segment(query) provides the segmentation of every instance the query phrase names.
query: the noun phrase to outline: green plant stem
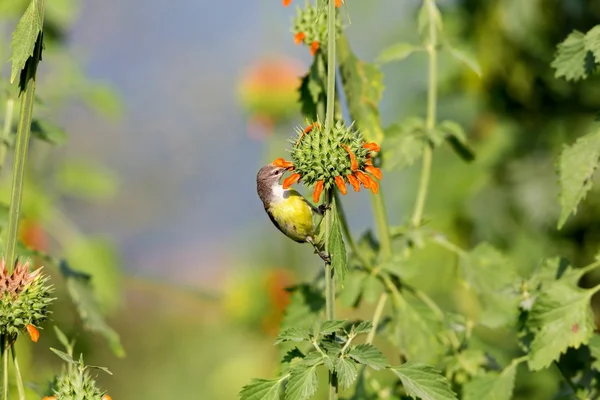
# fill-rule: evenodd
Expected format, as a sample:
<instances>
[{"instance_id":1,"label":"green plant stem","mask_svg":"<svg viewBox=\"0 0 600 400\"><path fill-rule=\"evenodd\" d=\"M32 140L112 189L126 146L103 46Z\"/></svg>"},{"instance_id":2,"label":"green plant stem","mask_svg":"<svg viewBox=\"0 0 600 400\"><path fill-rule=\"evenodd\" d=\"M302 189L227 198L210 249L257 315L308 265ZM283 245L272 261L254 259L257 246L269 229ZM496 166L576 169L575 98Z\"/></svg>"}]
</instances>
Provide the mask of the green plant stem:
<instances>
[{"instance_id":1,"label":"green plant stem","mask_svg":"<svg viewBox=\"0 0 600 400\"><path fill-rule=\"evenodd\" d=\"M5 117L2 131L2 135L0 143L0 175L4 167L5 160L8 152L10 136L12 125L13 116L14 108L14 100L10 94L6 102Z\"/></svg>"},{"instance_id":2,"label":"green plant stem","mask_svg":"<svg viewBox=\"0 0 600 400\"><path fill-rule=\"evenodd\" d=\"M2 350L3 370L3 387L2 394L3 392L2 399L4 400L8 400L8 343L8 338L7 334L2 336L3 340L2 346L3 352Z\"/></svg>"},{"instance_id":3,"label":"green plant stem","mask_svg":"<svg viewBox=\"0 0 600 400\"><path fill-rule=\"evenodd\" d=\"M370 261L366 259L363 255L359 250L357 245L350 231L345 211L344 210L342 204L339 200L339 196L337 192L334 192L335 201L341 228L345 241L349 245L353 255L357 257L360 263L364 265L367 269L372 270L374 267Z\"/></svg>"},{"instance_id":4,"label":"green plant stem","mask_svg":"<svg viewBox=\"0 0 600 400\"><path fill-rule=\"evenodd\" d=\"M385 291L380 296L377 303L372 319L372 328L367 337L366 342L368 344L372 344L384 309L387 301L388 295Z\"/></svg>"},{"instance_id":5,"label":"green plant stem","mask_svg":"<svg viewBox=\"0 0 600 400\"><path fill-rule=\"evenodd\" d=\"M333 0L328 0L328 31L327 54L327 93L326 116L325 125L326 129L331 128L334 122L335 108L335 96L336 52L336 31L335 26L336 14L335 5Z\"/></svg>"},{"instance_id":6,"label":"green plant stem","mask_svg":"<svg viewBox=\"0 0 600 400\"><path fill-rule=\"evenodd\" d=\"M26 400L25 395L25 391L23 381L18 362L16 352L15 345L14 343L11 347L12 356L13 360L13 364L15 369L15 373L17 385L19 396L19 400Z\"/></svg>"},{"instance_id":7,"label":"green plant stem","mask_svg":"<svg viewBox=\"0 0 600 400\"><path fill-rule=\"evenodd\" d=\"M381 188L378 194L371 193L371 199L380 245L381 261L386 262L390 260L393 254L388 219L382 190Z\"/></svg>"},{"instance_id":8,"label":"green plant stem","mask_svg":"<svg viewBox=\"0 0 600 400\"><path fill-rule=\"evenodd\" d=\"M28 61L24 70L25 78L24 92L21 93L21 105L17 131L14 166L12 187L9 210L7 235L6 242L5 259L10 273L12 270L15 259L16 244L18 239L18 229L19 227L25 168L29 141L33 109L36 83L35 77L38 63L41 57L42 45L41 33L36 43L33 55Z\"/></svg>"},{"instance_id":9,"label":"green plant stem","mask_svg":"<svg viewBox=\"0 0 600 400\"><path fill-rule=\"evenodd\" d=\"M427 106L426 129L429 135L435 130L436 120L437 92L437 33L435 24L431 23L429 26L429 42L426 47L429 56L428 71L428 87ZM412 218L412 225L416 227L421 225L424 207L427 196L431 172L432 156L432 147L428 142L425 146L423 155L421 175L415 207ZM433 4L433 0L425 0L427 5L430 20L435 20L435 9Z\"/></svg>"}]
</instances>

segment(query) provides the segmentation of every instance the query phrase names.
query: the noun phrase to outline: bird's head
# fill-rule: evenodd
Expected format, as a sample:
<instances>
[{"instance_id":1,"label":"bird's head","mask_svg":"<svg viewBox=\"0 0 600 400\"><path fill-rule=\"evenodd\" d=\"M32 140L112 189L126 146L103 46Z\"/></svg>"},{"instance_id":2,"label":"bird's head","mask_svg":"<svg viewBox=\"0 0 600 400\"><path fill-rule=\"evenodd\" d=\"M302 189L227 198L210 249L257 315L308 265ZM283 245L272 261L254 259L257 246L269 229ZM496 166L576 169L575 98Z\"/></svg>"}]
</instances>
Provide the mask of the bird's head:
<instances>
[{"instance_id":1,"label":"bird's head","mask_svg":"<svg viewBox=\"0 0 600 400\"><path fill-rule=\"evenodd\" d=\"M260 169L257 175L257 183L270 187L278 183L283 175L289 168L277 166L273 164L268 164Z\"/></svg>"}]
</instances>

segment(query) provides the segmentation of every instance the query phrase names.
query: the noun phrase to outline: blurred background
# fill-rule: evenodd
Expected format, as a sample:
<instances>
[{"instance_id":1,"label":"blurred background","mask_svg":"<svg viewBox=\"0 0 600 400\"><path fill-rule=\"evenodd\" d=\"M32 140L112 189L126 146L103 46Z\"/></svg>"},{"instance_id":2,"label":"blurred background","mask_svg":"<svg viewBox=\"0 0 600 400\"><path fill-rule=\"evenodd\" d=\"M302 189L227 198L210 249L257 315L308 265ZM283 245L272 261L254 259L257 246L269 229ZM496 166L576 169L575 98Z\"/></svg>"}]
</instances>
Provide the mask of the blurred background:
<instances>
[{"instance_id":1,"label":"blurred background","mask_svg":"<svg viewBox=\"0 0 600 400\"><path fill-rule=\"evenodd\" d=\"M231 399L251 377L270 377L277 372L277 350L272 346L287 299L285 287L315 275L318 270L310 248L287 240L271 226L255 193L255 175L260 166L286 154L287 142L294 126L302 123L295 88L312 60L307 47L295 46L290 29L297 4L285 9L278 0L235 1L147 0L55 0L46 2L46 49L40 69L36 115L63 129L68 140L59 147L36 142L32 146L24 240L31 246L59 252L79 261L78 267L93 275L103 309L121 338L127 357L116 357L103 339L84 332L68 299L58 299L53 320L77 340L89 363L106 366L116 375L98 378L114 399ZM554 164L562 147L588 131L600 104L600 81L597 76L576 84L554 79L551 66L556 44L575 28L585 32L600 22L600 2L589 0L440 0L448 41L471 52L483 68L481 78L443 54L440 61L439 119L452 119L464 125L477 153L476 161L467 165L444 148L434 154L434 175L425 214L432 225L466 248L485 240L508 252L525 275L544 256L565 255L578 265L589 262L597 251L600 234L600 198L595 188L577 213L560 232L555 229L559 212ZM370 62L390 43L419 41L415 21L418 0L346 1L347 34L357 56ZM417 54L406 61L383 66L386 88L381 106L384 126L425 112L426 56ZM383 186L393 225L402 224L413 206L418 167L385 174ZM455 260L434 248L417 255L415 265L426 261L428 268L413 271L411 279L439 299L449 296L435 276L449 277ZM36 347L24 345L25 369L44 382L59 363L46 349L57 344L48 325ZM10 34L28 2L21 0L0 0L0 58L8 61ZM360 233L373 223L366 193L344 197L353 232ZM526 389L516 395L533 399ZM3 177L4 194L9 184L6 173Z\"/></svg>"}]
</instances>

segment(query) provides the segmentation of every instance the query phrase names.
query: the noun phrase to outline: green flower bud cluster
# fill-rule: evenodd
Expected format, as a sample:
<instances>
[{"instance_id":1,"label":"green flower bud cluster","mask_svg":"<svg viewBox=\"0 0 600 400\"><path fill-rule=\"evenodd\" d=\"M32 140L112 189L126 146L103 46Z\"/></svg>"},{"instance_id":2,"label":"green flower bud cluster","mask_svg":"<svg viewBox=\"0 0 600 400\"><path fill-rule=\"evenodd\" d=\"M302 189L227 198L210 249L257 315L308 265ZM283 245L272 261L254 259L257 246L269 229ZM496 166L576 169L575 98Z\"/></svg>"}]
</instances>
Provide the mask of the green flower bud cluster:
<instances>
[{"instance_id":1,"label":"green flower bud cluster","mask_svg":"<svg viewBox=\"0 0 600 400\"><path fill-rule=\"evenodd\" d=\"M347 128L343 121L338 121L331 129L327 129L320 123L315 123L304 129L300 128L296 129L298 137L293 141L294 145L291 152L291 156L294 166L294 172L301 175L301 178L305 185L312 187L319 181L323 181L323 188L328 189L336 184L334 179L339 176L345 178L357 171L363 170L367 164L369 156L369 150L363 147L365 142L362 133L356 130L351 126Z\"/></svg>"},{"instance_id":2,"label":"green flower bud cluster","mask_svg":"<svg viewBox=\"0 0 600 400\"><path fill-rule=\"evenodd\" d=\"M297 44L302 42L309 46L316 42L322 48L326 46L327 42L327 14L324 9L320 10L316 7L312 5L308 5L305 9L298 8L298 14L294 19L292 32L294 35ZM340 18L336 18L336 30L338 34L342 31Z\"/></svg>"},{"instance_id":3,"label":"green flower bud cluster","mask_svg":"<svg viewBox=\"0 0 600 400\"><path fill-rule=\"evenodd\" d=\"M94 379L92 378L88 369L81 370L77 368L65 368L60 376L57 377L55 385L54 394L57 400L102 400L102 396L106 393L98 388Z\"/></svg>"},{"instance_id":4,"label":"green flower bud cluster","mask_svg":"<svg viewBox=\"0 0 600 400\"><path fill-rule=\"evenodd\" d=\"M0 334L15 337L19 332L23 332L28 325L40 326L50 313L48 309L54 298L50 297L54 287L48 284L48 277L41 274L41 269L30 272L28 263L22 264L18 262L13 271L10 275L3 262L0 266Z\"/></svg>"}]
</instances>

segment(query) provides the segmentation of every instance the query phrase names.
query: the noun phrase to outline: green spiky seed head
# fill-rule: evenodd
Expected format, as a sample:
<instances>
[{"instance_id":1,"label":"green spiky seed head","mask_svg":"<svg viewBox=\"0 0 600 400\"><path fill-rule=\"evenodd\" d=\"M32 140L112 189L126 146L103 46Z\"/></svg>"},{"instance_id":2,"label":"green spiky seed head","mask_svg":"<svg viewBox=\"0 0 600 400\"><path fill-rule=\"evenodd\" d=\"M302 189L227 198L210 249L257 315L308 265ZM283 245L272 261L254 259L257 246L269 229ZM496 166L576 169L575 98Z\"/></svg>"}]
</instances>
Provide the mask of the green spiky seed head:
<instances>
[{"instance_id":1,"label":"green spiky seed head","mask_svg":"<svg viewBox=\"0 0 600 400\"><path fill-rule=\"evenodd\" d=\"M297 138L293 140L293 145L291 156L294 166L294 172L300 174L305 185L312 187L319 181L323 181L324 190L334 186L336 177L340 175L343 179L357 171L364 170L369 158L369 150L363 147L365 142L362 134L351 126L347 128L343 121L338 121L331 129L326 129L322 123L317 122L304 129L297 127ZM353 159L357 161L353 167Z\"/></svg>"},{"instance_id":2,"label":"green spiky seed head","mask_svg":"<svg viewBox=\"0 0 600 400\"><path fill-rule=\"evenodd\" d=\"M62 374L56 378L54 393L57 399L58 400L102 400L102 396L106 393L96 386L96 382L91 376L88 369L81 370L77 368L64 368Z\"/></svg>"},{"instance_id":3,"label":"green spiky seed head","mask_svg":"<svg viewBox=\"0 0 600 400\"><path fill-rule=\"evenodd\" d=\"M327 43L328 19L327 14L324 10L320 12L314 5L308 5L305 9L298 8L298 14L294 20L292 32L298 45L301 42L309 46L316 42L318 43L321 48L325 48ZM340 34L342 30L340 18L336 18L336 33Z\"/></svg>"},{"instance_id":4,"label":"green spiky seed head","mask_svg":"<svg viewBox=\"0 0 600 400\"><path fill-rule=\"evenodd\" d=\"M29 271L29 262L22 263L18 262L10 275L3 259L0 263L0 334L16 338L17 333L24 332L28 324L38 328L49 315L49 305L54 299L50 297L53 289L48 283L49 278L41 273L41 269Z\"/></svg>"}]
</instances>

